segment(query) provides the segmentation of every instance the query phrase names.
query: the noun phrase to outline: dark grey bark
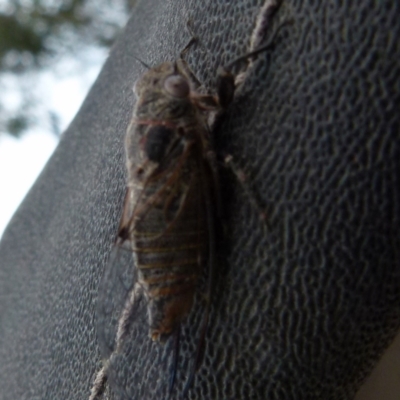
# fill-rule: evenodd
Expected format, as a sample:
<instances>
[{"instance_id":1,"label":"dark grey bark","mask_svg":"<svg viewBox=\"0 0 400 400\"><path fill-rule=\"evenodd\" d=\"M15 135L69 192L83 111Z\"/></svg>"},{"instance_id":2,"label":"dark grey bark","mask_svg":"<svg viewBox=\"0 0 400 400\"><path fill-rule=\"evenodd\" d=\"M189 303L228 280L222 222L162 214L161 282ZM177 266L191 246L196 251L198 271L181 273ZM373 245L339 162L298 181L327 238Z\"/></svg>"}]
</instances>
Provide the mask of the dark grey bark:
<instances>
[{"instance_id":1,"label":"dark grey bark","mask_svg":"<svg viewBox=\"0 0 400 400\"><path fill-rule=\"evenodd\" d=\"M221 171L225 235L219 239L218 270L204 361L188 397L202 399L351 399L400 327L399 203L400 133L400 24L397 1L284 1L273 26L286 19L295 21L278 34L275 48L255 60L235 100L214 131L216 152L230 153L247 177L247 183L267 212L269 227L265 232L256 209L229 171ZM135 56L152 65L175 59L190 37L185 27L188 18L202 43L189 49L186 60L206 87L215 89L216 68L246 51L262 1L150 1L140 2L78 114L65 133L55 153L8 227L0 246L0 399L86 399L100 360L95 314L100 281L114 240L122 206L125 182L123 140L134 102L132 85L144 70ZM150 342L145 312L142 307L134 321L122 353L112 359L110 372L111 398L158 399L166 393L169 375L167 364L172 347ZM202 308L200 303L189 316L182 333L182 355L177 388L181 390L195 346ZM122 281L116 278L116 290L120 290Z\"/></svg>"}]
</instances>

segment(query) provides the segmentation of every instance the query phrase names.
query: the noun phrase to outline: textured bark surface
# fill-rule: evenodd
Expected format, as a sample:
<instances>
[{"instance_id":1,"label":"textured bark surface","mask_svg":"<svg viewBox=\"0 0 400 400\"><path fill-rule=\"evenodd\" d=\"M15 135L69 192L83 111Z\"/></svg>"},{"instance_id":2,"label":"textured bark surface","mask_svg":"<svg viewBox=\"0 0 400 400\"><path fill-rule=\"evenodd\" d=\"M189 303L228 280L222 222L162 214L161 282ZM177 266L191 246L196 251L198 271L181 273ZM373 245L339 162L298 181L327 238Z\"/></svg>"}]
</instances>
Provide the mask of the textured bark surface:
<instances>
[{"instance_id":1,"label":"textured bark surface","mask_svg":"<svg viewBox=\"0 0 400 400\"><path fill-rule=\"evenodd\" d=\"M237 180L227 171L221 171L225 235L219 239L219 265L204 360L188 398L195 399L319 399L328 400L351 399L400 327L399 195L400 147L400 47L399 3L391 1L285 1L274 20L273 31L282 20L293 19L294 23L281 29L274 48L254 61L236 98L215 131L215 151L229 153L246 174L248 185L268 213L269 229L264 231L256 210ZM204 86L214 90L217 67L246 52L263 1L169 1L151 0L140 2L78 114L65 133L58 148L8 227L0 246L0 399L85 399L101 360L95 318L99 285L118 226L125 186L123 140L134 102L132 85L144 70L135 56L152 65L175 59L189 39L185 24L189 19L202 44L190 48L186 59ZM140 307L123 350L110 364L111 399L160 399L167 391L171 347L150 342L144 307ZM184 326L177 388L181 390L195 345L203 308L200 300ZM106 292L112 308L123 289L124 280L114 274L115 292ZM102 321L107 338L112 338L116 318Z\"/></svg>"}]
</instances>

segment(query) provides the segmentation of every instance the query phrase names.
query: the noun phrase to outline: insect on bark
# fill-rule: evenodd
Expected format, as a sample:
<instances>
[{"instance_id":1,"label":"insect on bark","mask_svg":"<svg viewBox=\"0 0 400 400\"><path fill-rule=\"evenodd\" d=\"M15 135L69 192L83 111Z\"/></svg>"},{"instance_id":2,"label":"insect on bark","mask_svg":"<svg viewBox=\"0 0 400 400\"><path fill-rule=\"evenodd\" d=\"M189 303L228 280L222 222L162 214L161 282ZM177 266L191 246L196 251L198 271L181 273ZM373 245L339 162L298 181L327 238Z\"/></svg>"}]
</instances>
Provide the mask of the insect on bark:
<instances>
[{"instance_id":1,"label":"insect on bark","mask_svg":"<svg viewBox=\"0 0 400 400\"><path fill-rule=\"evenodd\" d=\"M136 84L135 91L137 98L132 119L127 131L125 143L127 166L127 190L117 238L117 246L129 245L136 257L137 282L128 294L126 303L119 319L114 354L119 351L127 332L135 300L139 294L143 294L147 300L149 335L153 340L162 343L174 334L177 342L173 371L170 381L170 397L173 389L178 358L180 325L192 308L195 293L206 259L208 266L208 282L207 305L210 301L214 265L216 205L219 199L214 156L210 142L209 120L211 115L223 110L232 102L235 89L235 77L231 72L232 67L270 48L271 42L237 59L218 71L217 95L199 93L197 80L190 71L182 57L175 62L166 62L154 68L149 68ZM189 389L201 358L201 349L207 328L209 309L208 304L205 310L193 367L184 390L184 397ZM90 400L97 400L103 394L107 376L109 358L97 375L91 391Z\"/></svg>"}]
</instances>

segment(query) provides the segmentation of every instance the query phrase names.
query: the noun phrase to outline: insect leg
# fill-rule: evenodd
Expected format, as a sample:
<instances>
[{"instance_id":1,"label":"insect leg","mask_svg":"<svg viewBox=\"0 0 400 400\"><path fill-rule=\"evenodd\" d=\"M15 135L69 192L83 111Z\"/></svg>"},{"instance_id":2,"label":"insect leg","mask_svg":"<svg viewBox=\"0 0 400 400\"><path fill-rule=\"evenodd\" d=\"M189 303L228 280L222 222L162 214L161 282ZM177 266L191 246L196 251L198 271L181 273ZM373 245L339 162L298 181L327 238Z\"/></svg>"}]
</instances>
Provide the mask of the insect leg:
<instances>
[{"instance_id":1,"label":"insect leg","mask_svg":"<svg viewBox=\"0 0 400 400\"><path fill-rule=\"evenodd\" d=\"M271 49L275 44L276 38L280 30L285 26L294 22L291 20L287 20L282 23L278 27L271 38L268 43L237 58L225 65L218 68L217 73L217 93L220 105L223 109L228 107L231 103L233 101L234 95L238 81L242 82L244 78L242 75L246 73L246 71L236 76L232 71L236 66L262 53Z\"/></svg>"},{"instance_id":2,"label":"insect leg","mask_svg":"<svg viewBox=\"0 0 400 400\"><path fill-rule=\"evenodd\" d=\"M176 62L179 67L188 77L194 84L197 90L191 92L191 97L195 102L198 108L205 110L215 110L219 108L219 104L218 100L215 95L211 95L206 93L207 92L200 81L195 74L191 69L187 63L184 57L188 50L192 44L197 43L208 53L210 52L206 49L194 32L190 25L191 21L190 18L187 23L187 28L191 37L189 42L181 52L180 57Z\"/></svg>"},{"instance_id":3,"label":"insect leg","mask_svg":"<svg viewBox=\"0 0 400 400\"><path fill-rule=\"evenodd\" d=\"M184 57L191 46L195 43L199 43L199 39L195 33L194 32L191 26L191 20L190 17L186 24L186 27L191 37L188 43L187 44L180 53L180 55L179 59L180 63L188 74L191 79L195 82L196 86L201 86L201 83L195 75L190 69L187 64L184 58Z\"/></svg>"},{"instance_id":4,"label":"insect leg","mask_svg":"<svg viewBox=\"0 0 400 400\"><path fill-rule=\"evenodd\" d=\"M189 18L186 23L186 28L191 38L187 44L184 48L180 53L180 59L181 59L185 58L183 57L186 53L188 50L194 43L199 42L199 38L198 37L195 33L191 25L192 21L191 18Z\"/></svg>"},{"instance_id":5,"label":"insect leg","mask_svg":"<svg viewBox=\"0 0 400 400\"><path fill-rule=\"evenodd\" d=\"M248 184L246 175L242 169L238 168L235 164L231 155L226 155L224 159L224 165L232 171L236 178L239 182L245 194L248 198L253 207L258 211L260 220L263 224L264 228L272 228L269 226L266 213L261 205L261 203L254 192Z\"/></svg>"}]
</instances>

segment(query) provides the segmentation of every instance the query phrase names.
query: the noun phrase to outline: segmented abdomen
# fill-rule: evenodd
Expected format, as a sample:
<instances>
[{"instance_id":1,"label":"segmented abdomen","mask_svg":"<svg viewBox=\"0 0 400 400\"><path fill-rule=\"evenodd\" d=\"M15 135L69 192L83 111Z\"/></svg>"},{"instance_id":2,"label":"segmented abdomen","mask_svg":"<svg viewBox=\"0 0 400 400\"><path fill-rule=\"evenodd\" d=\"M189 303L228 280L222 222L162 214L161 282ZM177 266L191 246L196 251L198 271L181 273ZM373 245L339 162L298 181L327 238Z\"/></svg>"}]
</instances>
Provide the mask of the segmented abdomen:
<instances>
[{"instance_id":1,"label":"segmented abdomen","mask_svg":"<svg viewBox=\"0 0 400 400\"><path fill-rule=\"evenodd\" d=\"M142 189L139 185L136 189L140 196L136 208L133 236L133 242L139 276L139 284L144 288L148 301L150 336L155 340L163 341L173 332L192 307L195 291L201 270L201 258L203 254L205 241L204 208L201 186L196 171L192 171L187 180L180 178L173 185L163 182L152 182Z\"/></svg>"}]
</instances>

